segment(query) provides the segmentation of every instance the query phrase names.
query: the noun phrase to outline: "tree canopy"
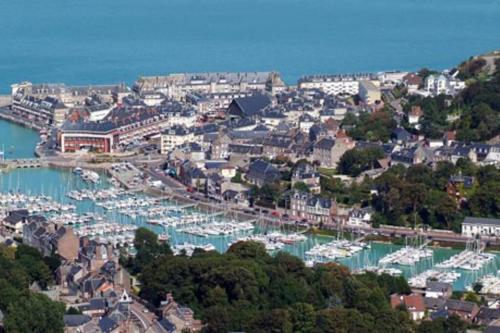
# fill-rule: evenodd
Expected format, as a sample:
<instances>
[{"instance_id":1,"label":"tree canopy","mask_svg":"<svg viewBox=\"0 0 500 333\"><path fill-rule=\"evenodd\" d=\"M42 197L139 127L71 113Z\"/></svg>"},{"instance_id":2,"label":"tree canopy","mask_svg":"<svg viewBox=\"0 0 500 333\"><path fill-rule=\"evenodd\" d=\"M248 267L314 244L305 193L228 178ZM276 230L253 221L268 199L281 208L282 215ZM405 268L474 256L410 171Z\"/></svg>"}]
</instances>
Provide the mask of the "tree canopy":
<instances>
[{"instance_id":1,"label":"tree canopy","mask_svg":"<svg viewBox=\"0 0 500 333\"><path fill-rule=\"evenodd\" d=\"M376 146L377 147L370 147L362 149L356 148L346 151L343 155L340 160L337 168L339 173L349 175L355 177L359 176L363 172L375 168L377 160L378 160L384 157L383 151L380 147Z\"/></svg>"},{"instance_id":2,"label":"tree canopy","mask_svg":"<svg viewBox=\"0 0 500 333\"><path fill-rule=\"evenodd\" d=\"M14 250L0 245L0 309L5 314L4 325L7 332L14 332L23 333L36 332L40 333L45 332L51 333L62 332L64 327L63 318L65 307L62 303L51 301L46 295L29 292L28 286L36 280L43 289L52 282L52 272L46 262L46 259L35 249L21 244Z\"/></svg>"},{"instance_id":3,"label":"tree canopy","mask_svg":"<svg viewBox=\"0 0 500 333\"><path fill-rule=\"evenodd\" d=\"M140 274L142 286L140 296L157 305L163 299L165 292L172 292L177 301L194 309L196 316L202 319L206 325L203 332L245 331L250 332L307 332L314 333L333 332L407 332L414 327L406 314L391 309L388 300L390 293L409 293L410 289L404 278L397 278L386 275L379 276L369 273L362 275L351 275L346 267L333 263L318 266L313 269L305 267L303 260L282 251L272 258L261 243L251 242L236 242L224 253L198 251L191 257L183 256L161 255L148 264Z\"/></svg>"}]
</instances>

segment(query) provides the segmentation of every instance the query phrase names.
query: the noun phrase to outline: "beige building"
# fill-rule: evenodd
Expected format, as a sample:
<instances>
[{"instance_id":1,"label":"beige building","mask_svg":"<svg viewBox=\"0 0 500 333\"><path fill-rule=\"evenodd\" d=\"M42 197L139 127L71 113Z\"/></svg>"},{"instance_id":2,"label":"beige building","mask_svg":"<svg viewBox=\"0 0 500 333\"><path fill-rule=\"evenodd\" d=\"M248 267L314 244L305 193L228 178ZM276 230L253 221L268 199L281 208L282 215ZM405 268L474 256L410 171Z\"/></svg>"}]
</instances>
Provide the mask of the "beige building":
<instances>
[{"instance_id":1,"label":"beige building","mask_svg":"<svg viewBox=\"0 0 500 333\"><path fill-rule=\"evenodd\" d=\"M194 142L194 132L185 127L179 126L175 126L168 129L161 133L161 154L166 154L173 150L177 147L189 142Z\"/></svg>"},{"instance_id":2,"label":"beige building","mask_svg":"<svg viewBox=\"0 0 500 333\"><path fill-rule=\"evenodd\" d=\"M323 138L318 141L314 146L313 151L313 161L319 162L321 166L331 168L335 168L340 159L345 152L355 147L355 142L345 135L341 135L334 139L330 138Z\"/></svg>"},{"instance_id":3,"label":"beige building","mask_svg":"<svg viewBox=\"0 0 500 333\"><path fill-rule=\"evenodd\" d=\"M381 100L381 96L380 87L375 84L371 81L365 80L363 80L359 82L359 95L363 102L369 105Z\"/></svg>"}]
</instances>

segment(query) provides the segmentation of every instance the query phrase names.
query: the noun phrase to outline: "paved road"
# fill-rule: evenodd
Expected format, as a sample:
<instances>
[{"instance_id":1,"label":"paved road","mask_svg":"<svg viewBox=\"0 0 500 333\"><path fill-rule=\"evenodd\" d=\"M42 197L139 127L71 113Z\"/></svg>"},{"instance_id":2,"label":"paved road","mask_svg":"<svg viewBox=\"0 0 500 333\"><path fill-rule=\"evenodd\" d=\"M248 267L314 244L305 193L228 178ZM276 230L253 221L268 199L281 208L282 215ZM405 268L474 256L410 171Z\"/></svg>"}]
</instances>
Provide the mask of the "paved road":
<instances>
[{"instance_id":1,"label":"paved road","mask_svg":"<svg viewBox=\"0 0 500 333\"><path fill-rule=\"evenodd\" d=\"M157 333L164 333L165 331L158 322L158 319L154 313L148 311L143 305L139 303L134 301L130 306L130 310L133 315L138 319L141 324L144 331L151 329Z\"/></svg>"},{"instance_id":2,"label":"paved road","mask_svg":"<svg viewBox=\"0 0 500 333\"><path fill-rule=\"evenodd\" d=\"M431 230L424 231L422 230L414 230L410 228L403 228L384 226L377 228L367 227L369 228L350 228L345 226L341 226L342 230L356 232L362 231L366 233L377 233L381 235L402 237L419 235L425 238L437 241L460 243L464 243L472 239L452 232ZM197 198L197 200L190 199L193 203L200 202L220 210L229 210L237 212L241 214L249 210L249 208L210 201L201 194L197 193L191 193L187 191L185 186L176 180L152 169L147 169L146 171L150 176L163 182L167 188L166 192L174 193L185 198ZM270 214L260 214L258 215L245 214L250 218L258 219L273 223L279 223L292 225L296 224L294 220L280 221ZM500 245L500 238L482 238L492 245Z\"/></svg>"}]
</instances>

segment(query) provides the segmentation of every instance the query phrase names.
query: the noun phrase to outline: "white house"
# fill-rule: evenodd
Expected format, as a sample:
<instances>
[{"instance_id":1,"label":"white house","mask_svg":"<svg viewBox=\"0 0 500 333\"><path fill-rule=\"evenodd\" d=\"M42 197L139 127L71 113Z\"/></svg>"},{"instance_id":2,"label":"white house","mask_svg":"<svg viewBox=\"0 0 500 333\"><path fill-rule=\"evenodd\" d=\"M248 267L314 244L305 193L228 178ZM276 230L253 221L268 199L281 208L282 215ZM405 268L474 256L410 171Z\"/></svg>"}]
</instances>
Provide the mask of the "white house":
<instances>
[{"instance_id":1,"label":"white house","mask_svg":"<svg viewBox=\"0 0 500 333\"><path fill-rule=\"evenodd\" d=\"M423 112L420 106L412 106L411 110L408 115L408 121L410 125L414 125L419 123L420 119L423 115Z\"/></svg>"},{"instance_id":2,"label":"white house","mask_svg":"<svg viewBox=\"0 0 500 333\"><path fill-rule=\"evenodd\" d=\"M348 225L354 227L369 227L369 225L372 219L372 212L370 208L364 208L362 209L354 209L350 212L348 221L347 222Z\"/></svg>"},{"instance_id":3,"label":"white house","mask_svg":"<svg viewBox=\"0 0 500 333\"><path fill-rule=\"evenodd\" d=\"M482 162L484 162L481 164L490 165L500 165L500 145L493 145L495 146L491 146L489 151L485 158Z\"/></svg>"},{"instance_id":4,"label":"white house","mask_svg":"<svg viewBox=\"0 0 500 333\"><path fill-rule=\"evenodd\" d=\"M462 236L473 237L477 235L490 236L497 237L495 236L500 236L500 219L487 218L471 217L466 217L462 224Z\"/></svg>"}]
</instances>

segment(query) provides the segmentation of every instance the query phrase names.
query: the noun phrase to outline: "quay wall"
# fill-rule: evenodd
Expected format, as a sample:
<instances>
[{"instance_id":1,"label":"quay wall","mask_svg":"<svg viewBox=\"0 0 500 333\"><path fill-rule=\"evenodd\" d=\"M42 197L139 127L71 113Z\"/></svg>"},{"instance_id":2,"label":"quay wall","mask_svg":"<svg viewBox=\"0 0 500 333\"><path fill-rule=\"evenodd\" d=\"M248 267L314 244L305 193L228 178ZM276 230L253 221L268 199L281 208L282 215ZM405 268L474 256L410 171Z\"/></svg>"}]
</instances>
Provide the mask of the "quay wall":
<instances>
[{"instance_id":1,"label":"quay wall","mask_svg":"<svg viewBox=\"0 0 500 333\"><path fill-rule=\"evenodd\" d=\"M12 101L11 95L0 95L0 107L5 107L11 105Z\"/></svg>"},{"instance_id":2,"label":"quay wall","mask_svg":"<svg viewBox=\"0 0 500 333\"><path fill-rule=\"evenodd\" d=\"M39 132L42 128L38 125L34 123L15 115L8 109L4 105L3 108L0 104L0 118L14 123L34 130Z\"/></svg>"},{"instance_id":3,"label":"quay wall","mask_svg":"<svg viewBox=\"0 0 500 333\"><path fill-rule=\"evenodd\" d=\"M144 189L144 193L154 196L161 197L168 196L170 197L179 204L193 204L198 209L206 213L216 213L225 212L224 216L228 217L229 216L241 221L246 221L258 219L253 215L233 210L233 209L224 210L217 207L209 203L206 203L194 200L182 195L180 195L172 191L163 191L159 189L155 188L148 187Z\"/></svg>"}]
</instances>

